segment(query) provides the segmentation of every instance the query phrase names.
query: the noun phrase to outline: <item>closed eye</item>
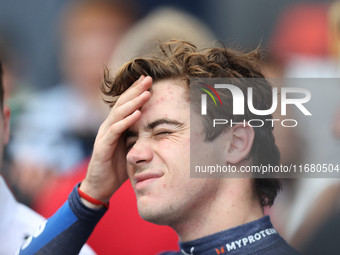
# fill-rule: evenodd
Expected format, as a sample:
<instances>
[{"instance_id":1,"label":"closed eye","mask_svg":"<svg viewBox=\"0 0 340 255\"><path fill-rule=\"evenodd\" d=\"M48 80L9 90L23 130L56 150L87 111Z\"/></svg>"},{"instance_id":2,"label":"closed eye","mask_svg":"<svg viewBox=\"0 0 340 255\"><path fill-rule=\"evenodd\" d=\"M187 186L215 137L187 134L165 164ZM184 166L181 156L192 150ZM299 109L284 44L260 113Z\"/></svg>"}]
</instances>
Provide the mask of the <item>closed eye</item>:
<instances>
[{"instance_id":1,"label":"closed eye","mask_svg":"<svg viewBox=\"0 0 340 255\"><path fill-rule=\"evenodd\" d=\"M136 143L133 143L126 146L127 151L130 151L135 144Z\"/></svg>"},{"instance_id":2,"label":"closed eye","mask_svg":"<svg viewBox=\"0 0 340 255\"><path fill-rule=\"evenodd\" d=\"M126 142L126 147L128 153L136 143L137 139L134 137L129 137Z\"/></svg>"},{"instance_id":3,"label":"closed eye","mask_svg":"<svg viewBox=\"0 0 340 255\"><path fill-rule=\"evenodd\" d=\"M154 135L161 135L170 134L173 132L169 131L160 131L162 132L158 132Z\"/></svg>"}]
</instances>

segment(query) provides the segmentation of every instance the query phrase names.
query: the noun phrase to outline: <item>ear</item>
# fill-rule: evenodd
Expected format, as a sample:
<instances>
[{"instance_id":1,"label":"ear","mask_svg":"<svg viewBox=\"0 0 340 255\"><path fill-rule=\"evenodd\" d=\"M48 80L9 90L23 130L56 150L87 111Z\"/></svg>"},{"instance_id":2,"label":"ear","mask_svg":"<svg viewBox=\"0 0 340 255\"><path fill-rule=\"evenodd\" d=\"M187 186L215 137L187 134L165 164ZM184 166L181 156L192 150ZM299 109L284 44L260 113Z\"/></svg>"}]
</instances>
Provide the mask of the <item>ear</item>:
<instances>
[{"instance_id":1,"label":"ear","mask_svg":"<svg viewBox=\"0 0 340 255\"><path fill-rule=\"evenodd\" d=\"M244 126L241 124L237 124L230 129L229 132L231 136L230 147L229 145L228 153L227 162L233 164L237 164L247 157L249 154L251 150L253 143L255 135L255 133L253 127L247 126L249 125Z\"/></svg>"},{"instance_id":2,"label":"ear","mask_svg":"<svg viewBox=\"0 0 340 255\"><path fill-rule=\"evenodd\" d=\"M10 132L10 110L9 106L5 105L4 104L2 111L3 124L2 122L3 128L2 126L4 134L3 137L3 144L5 145L9 142Z\"/></svg>"}]
</instances>

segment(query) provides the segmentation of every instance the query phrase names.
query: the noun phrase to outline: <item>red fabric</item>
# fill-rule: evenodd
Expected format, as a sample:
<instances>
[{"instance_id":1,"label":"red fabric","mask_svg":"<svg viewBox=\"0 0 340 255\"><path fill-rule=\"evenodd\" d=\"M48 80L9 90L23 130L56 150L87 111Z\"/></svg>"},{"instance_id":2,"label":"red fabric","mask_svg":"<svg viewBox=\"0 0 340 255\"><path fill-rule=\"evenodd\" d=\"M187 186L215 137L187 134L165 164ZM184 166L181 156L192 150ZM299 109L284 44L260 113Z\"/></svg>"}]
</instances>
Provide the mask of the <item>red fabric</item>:
<instances>
[{"instance_id":1,"label":"red fabric","mask_svg":"<svg viewBox=\"0 0 340 255\"><path fill-rule=\"evenodd\" d=\"M169 227L156 225L142 220L138 214L135 195L130 183L126 182L122 186L114 195L110 201L110 208L98 224L87 242L99 255L114 254L126 255L135 254L150 255L166 250L178 250L178 238L175 232ZM72 175L62 176L55 179L46 184L35 200L33 209L45 217L50 217L66 201L69 194L77 183L82 181L85 177L89 160L85 160Z\"/></svg>"}]
</instances>

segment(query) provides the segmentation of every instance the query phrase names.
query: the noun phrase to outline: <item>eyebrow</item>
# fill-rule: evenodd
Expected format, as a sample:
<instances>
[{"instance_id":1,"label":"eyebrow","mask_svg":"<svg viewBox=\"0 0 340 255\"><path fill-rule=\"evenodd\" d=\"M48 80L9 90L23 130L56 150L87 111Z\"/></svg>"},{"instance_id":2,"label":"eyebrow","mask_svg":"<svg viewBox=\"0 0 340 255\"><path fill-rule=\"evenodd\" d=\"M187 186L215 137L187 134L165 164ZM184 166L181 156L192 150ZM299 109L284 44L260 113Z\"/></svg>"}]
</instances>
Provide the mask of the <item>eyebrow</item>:
<instances>
[{"instance_id":1,"label":"eyebrow","mask_svg":"<svg viewBox=\"0 0 340 255\"><path fill-rule=\"evenodd\" d=\"M181 126L184 124L176 120L174 120L167 118L162 118L157 120L156 120L150 123L146 126L146 130L149 131L153 129L159 125L163 124L167 124L180 127ZM137 132L128 130L126 133L125 138L132 137L136 137L138 136Z\"/></svg>"},{"instance_id":2,"label":"eyebrow","mask_svg":"<svg viewBox=\"0 0 340 255\"><path fill-rule=\"evenodd\" d=\"M151 130L155 128L157 126L163 124L168 124L176 126L181 126L184 124L178 121L174 120L173 120L166 118L162 118L160 119L159 119L148 124L146 128L147 130Z\"/></svg>"}]
</instances>

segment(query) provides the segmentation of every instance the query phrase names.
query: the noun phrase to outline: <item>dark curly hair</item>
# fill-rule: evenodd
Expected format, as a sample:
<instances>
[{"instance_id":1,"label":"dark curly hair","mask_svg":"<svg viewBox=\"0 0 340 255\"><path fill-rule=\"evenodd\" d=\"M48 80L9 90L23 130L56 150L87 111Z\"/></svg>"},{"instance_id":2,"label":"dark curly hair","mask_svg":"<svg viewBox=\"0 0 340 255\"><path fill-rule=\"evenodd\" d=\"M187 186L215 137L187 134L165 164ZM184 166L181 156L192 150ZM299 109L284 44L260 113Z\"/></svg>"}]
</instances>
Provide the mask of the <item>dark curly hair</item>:
<instances>
[{"instance_id":1,"label":"dark curly hair","mask_svg":"<svg viewBox=\"0 0 340 255\"><path fill-rule=\"evenodd\" d=\"M253 104L255 109L269 109L272 104L272 87L265 78L260 67L260 55L258 49L249 53L245 53L228 49L222 43L220 47L216 47L199 50L191 43L185 41L173 40L166 43L160 44L158 51L148 57L142 58L136 58L123 65L113 79L110 75L108 69L105 70L102 88L104 95L109 96L112 100L106 102L111 106L115 104L117 97L133 84L141 75L151 76L154 82L169 79L181 79L186 82L189 89L191 78L226 78L240 80L239 78L243 78L246 82L239 82L238 86L246 95L248 86L253 87ZM273 135L271 122L265 121L262 128L254 128L255 136L249 157L252 156L253 164L258 165L263 164L278 165L280 160L280 154ZM235 122L242 120L259 119L272 119L272 115L260 116L252 114L246 106L244 115L233 116L231 111L232 107L232 99L230 91L221 91L220 95L226 106L220 108L220 114L216 110L209 112L206 116L202 116L205 130L205 141L211 141L218 137L222 132L230 127L227 125L219 125L215 128L211 128L212 120L218 115L227 116ZM255 178L253 182L254 191L262 206L272 205L277 194L281 190L281 185L278 179L274 178ZM191 98L196 95L190 94Z\"/></svg>"}]
</instances>

